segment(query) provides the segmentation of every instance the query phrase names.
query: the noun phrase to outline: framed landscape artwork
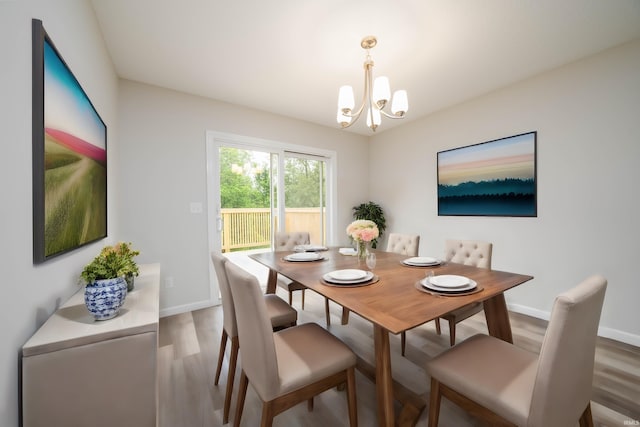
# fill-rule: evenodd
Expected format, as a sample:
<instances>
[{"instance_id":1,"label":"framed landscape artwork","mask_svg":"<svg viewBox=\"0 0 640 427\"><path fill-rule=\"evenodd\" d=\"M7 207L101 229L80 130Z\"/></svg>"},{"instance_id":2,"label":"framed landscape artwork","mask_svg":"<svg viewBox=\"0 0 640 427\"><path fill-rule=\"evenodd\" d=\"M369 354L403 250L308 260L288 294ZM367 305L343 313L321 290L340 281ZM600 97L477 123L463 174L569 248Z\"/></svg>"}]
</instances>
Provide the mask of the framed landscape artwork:
<instances>
[{"instance_id":1,"label":"framed landscape artwork","mask_svg":"<svg viewBox=\"0 0 640 427\"><path fill-rule=\"evenodd\" d=\"M438 196L438 216L499 216L532 217L537 216L536 146L537 140L537 131L522 134L459 148L437 152Z\"/></svg>"},{"instance_id":2,"label":"framed landscape artwork","mask_svg":"<svg viewBox=\"0 0 640 427\"><path fill-rule=\"evenodd\" d=\"M32 23L32 60L33 74L32 107L33 245L34 263L39 263L105 237L107 233L107 156L106 152L107 128L86 94L45 31L41 21L34 19Z\"/></svg>"}]
</instances>

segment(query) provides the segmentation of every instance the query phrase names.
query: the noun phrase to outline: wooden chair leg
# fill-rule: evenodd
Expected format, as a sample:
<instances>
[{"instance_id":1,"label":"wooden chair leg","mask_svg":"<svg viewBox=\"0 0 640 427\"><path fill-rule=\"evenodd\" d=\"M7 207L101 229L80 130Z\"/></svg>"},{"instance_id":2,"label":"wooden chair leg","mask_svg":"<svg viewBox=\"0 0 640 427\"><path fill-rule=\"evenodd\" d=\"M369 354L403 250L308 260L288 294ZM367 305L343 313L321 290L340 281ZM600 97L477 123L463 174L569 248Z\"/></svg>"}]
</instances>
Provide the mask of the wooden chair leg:
<instances>
[{"instance_id":1,"label":"wooden chair leg","mask_svg":"<svg viewBox=\"0 0 640 427\"><path fill-rule=\"evenodd\" d=\"M441 329L440 322L440 318L437 318L433 321L435 321L436 331L438 335L441 335Z\"/></svg>"},{"instance_id":2,"label":"wooden chair leg","mask_svg":"<svg viewBox=\"0 0 640 427\"><path fill-rule=\"evenodd\" d=\"M406 344L406 332L402 332L401 335L401 355L404 356L405 356Z\"/></svg>"},{"instance_id":3,"label":"wooden chair leg","mask_svg":"<svg viewBox=\"0 0 640 427\"><path fill-rule=\"evenodd\" d=\"M453 320L449 320L449 326L450 342L450 346L454 346L455 345L456 337L456 324L455 320L451 319Z\"/></svg>"},{"instance_id":4,"label":"wooden chair leg","mask_svg":"<svg viewBox=\"0 0 640 427\"><path fill-rule=\"evenodd\" d=\"M221 372L222 364L226 347L227 340L228 336L227 332L223 329L220 343L218 360L215 378L214 385L218 385Z\"/></svg>"},{"instance_id":5,"label":"wooden chair leg","mask_svg":"<svg viewBox=\"0 0 640 427\"><path fill-rule=\"evenodd\" d=\"M314 401L313 397L307 400L307 408L308 412L312 412L314 408Z\"/></svg>"},{"instance_id":6,"label":"wooden chair leg","mask_svg":"<svg viewBox=\"0 0 640 427\"><path fill-rule=\"evenodd\" d=\"M329 326L330 326L330 316L329 303L329 299L327 298L325 298L325 309L326 325Z\"/></svg>"},{"instance_id":7,"label":"wooden chair leg","mask_svg":"<svg viewBox=\"0 0 640 427\"><path fill-rule=\"evenodd\" d=\"M355 369L356 368L352 367L347 370L347 391L348 407L350 426L355 427L358 425L357 414L357 401L356 390Z\"/></svg>"},{"instance_id":8,"label":"wooden chair leg","mask_svg":"<svg viewBox=\"0 0 640 427\"><path fill-rule=\"evenodd\" d=\"M248 384L248 379L244 371L241 371L240 384L240 388L238 394L238 398L237 402L236 413L234 421L234 427L239 427L246 395Z\"/></svg>"},{"instance_id":9,"label":"wooden chair leg","mask_svg":"<svg viewBox=\"0 0 640 427\"><path fill-rule=\"evenodd\" d=\"M302 310L304 310L305 304L305 289L302 289Z\"/></svg>"},{"instance_id":10,"label":"wooden chair leg","mask_svg":"<svg viewBox=\"0 0 640 427\"><path fill-rule=\"evenodd\" d=\"M227 385L225 395L223 418L223 422L224 424L228 423L229 417L232 394L234 380L238 355L239 343L238 336L231 338L232 343L229 364L229 369L227 381Z\"/></svg>"},{"instance_id":11,"label":"wooden chair leg","mask_svg":"<svg viewBox=\"0 0 640 427\"><path fill-rule=\"evenodd\" d=\"M264 402L263 405L262 415L260 427L272 427L273 421L274 416L275 416L273 408L273 402Z\"/></svg>"},{"instance_id":12,"label":"wooden chair leg","mask_svg":"<svg viewBox=\"0 0 640 427\"><path fill-rule=\"evenodd\" d=\"M593 419L590 405L590 401L579 419L579 423L580 427L594 427Z\"/></svg>"},{"instance_id":13,"label":"wooden chair leg","mask_svg":"<svg viewBox=\"0 0 640 427\"><path fill-rule=\"evenodd\" d=\"M441 401L440 384L436 379L432 378L431 380L430 399L429 408L428 423L428 427L437 427L439 419L439 414Z\"/></svg>"}]
</instances>

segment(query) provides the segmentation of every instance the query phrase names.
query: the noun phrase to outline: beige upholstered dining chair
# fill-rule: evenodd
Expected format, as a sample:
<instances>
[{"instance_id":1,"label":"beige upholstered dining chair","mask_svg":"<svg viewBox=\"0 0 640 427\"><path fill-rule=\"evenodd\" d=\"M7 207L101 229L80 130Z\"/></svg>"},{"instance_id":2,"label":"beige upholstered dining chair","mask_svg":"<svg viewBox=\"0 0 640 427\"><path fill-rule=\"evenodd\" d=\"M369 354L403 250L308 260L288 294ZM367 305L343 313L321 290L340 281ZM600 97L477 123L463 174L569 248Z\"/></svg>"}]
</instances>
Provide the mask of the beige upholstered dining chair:
<instances>
[{"instance_id":1,"label":"beige upholstered dining chair","mask_svg":"<svg viewBox=\"0 0 640 427\"><path fill-rule=\"evenodd\" d=\"M590 404L597 333L607 282L602 276L592 276L574 288L561 294L556 298L539 356L496 338L485 335L476 335L445 351L427 363L427 371L431 376L431 393L429 409L429 427L437 427L442 395L472 414L484 419L491 425L501 425L535 427L562 427L574 425L579 421L580 426L593 426Z\"/></svg>"},{"instance_id":2,"label":"beige upholstered dining chair","mask_svg":"<svg viewBox=\"0 0 640 427\"><path fill-rule=\"evenodd\" d=\"M492 243L482 241L470 240L446 240L445 245L445 261L457 263L483 268L491 269L492 251ZM483 310L483 305L480 301L465 306L448 313L441 318L448 321L449 326L450 344L451 346L455 345L456 335L456 324L470 317ZM440 317L435 320L437 334L441 334Z\"/></svg>"},{"instance_id":3,"label":"beige upholstered dining chair","mask_svg":"<svg viewBox=\"0 0 640 427\"><path fill-rule=\"evenodd\" d=\"M221 253L212 252L211 257L218 281L222 299L223 313L223 328L219 351L217 367L214 384L218 386L227 340L231 340L231 349L224 406L223 421L226 425L228 421L239 346L238 332L232 294L224 265L229 261ZM263 296L272 328L279 329L294 326L297 322L297 311L274 294L268 294Z\"/></svg>"},{"instance_id":4,"label":"beige upholstered dining chair","mask_svg":"<svg viewBox=\"0 0 640 427\"><path fill-rule=\"evenodd\" d=\"M226 270L231 286L237 321L241 351L242 369L234 425L239 426L242 414L248 383L252 385L263 403L261 426L271 426L274 417L301 402L308 401L309 409L313 408L313 396L346 382L350 426L357 426L357 410L355 380L356 356L348 346L315 323L307 323L273 333L270 326L265 303L256 278L239 267L231 263L226 263Z\"/></svg>"},{"instance_id":5,"label":"beige upholstered dining chair","mask_svg":"<svg viewBox=\"0 0 640 427\"><path fill-rule=\"evenodd\" d=\"M274 251L293 251L295 246L310 244L310 236L309 232L276 232L275 237L275 246ZM307 287L282 275L278 274L277 285L287 291L289 295L289 304L292 305L293 297L293 292L299 290L302 292L301 297L301 304L303 311L305 304L305 291ZM329 300L325 298L325 313L327 325L330 325Z\"/></svg>"},{"instance_id":6,"label":"beige upholstered dining chair","mask_svg":"<svg viewBox=\"0 0 640 427\"><path fill-rule=\"evenodd\" d=\"M400 254L412 257L418 256L420 239L420 235L411 234L389 233L386 251Z\"/></svg>"},{"instance_id":7,"label":"beige upholstered dining chair","mask_svg":"<svg viewBox=\"0 0 640 427\"><path fill-rule=\"evenodd\" d=\"M275 238L274 251L293 251L295 246L310 244L310 236L309 232L275 232ZM287 291L289 296L289 304L292 305L294 291L302 291L301 297L302 301L301 305L303 310L305 305L305 291L307 288L303 285L286 277L278 274L277 285Z\"/></svg>"},{"instance_id":8,"label":"beige upholstered dining chair","mask_svg":"<svg viewBox=\"0 0 640 427\"><path fill-rule=\"evenodd\" d=\"M491 269L492 248L492 244L487 242L471 240L456 240L450 239L445 241L445 261L453 262L483 268ZM462 307L446 314L442 318L448 321L449 326L450 344L451 346L455 345L456 335L456 324L474 315L483 309L483 305L480 301ZM404 357L406 346L406 332L401 333L401 352ZM441 335L440 318L435 318L436 334Z\"/></svg>"}]
</instances>

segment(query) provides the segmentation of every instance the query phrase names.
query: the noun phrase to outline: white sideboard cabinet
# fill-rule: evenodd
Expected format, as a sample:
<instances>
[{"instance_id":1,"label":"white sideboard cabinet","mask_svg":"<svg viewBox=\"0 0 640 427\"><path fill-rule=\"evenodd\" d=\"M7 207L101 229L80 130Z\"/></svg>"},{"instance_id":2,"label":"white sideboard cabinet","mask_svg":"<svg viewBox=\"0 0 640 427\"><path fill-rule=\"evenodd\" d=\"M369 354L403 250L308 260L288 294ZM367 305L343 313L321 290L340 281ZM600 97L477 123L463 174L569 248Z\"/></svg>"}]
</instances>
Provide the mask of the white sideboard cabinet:
<instances>
[{"instance_id":1,"label":"white sideboard cabinet","mask_svg":"<svg viewBox=\"0 0 640 427\"><path fill-rule=\"evenodd\" d=\"M97 322L85 307L83 288L76 293L50 317L22 348L22 403L24 427L55 426L118 426L155 427L157 423L157 366L160 264L140 265L140 275L136 277L134 290L128 294L119 314L112 319Z\"/></svg>"}]
</instances>

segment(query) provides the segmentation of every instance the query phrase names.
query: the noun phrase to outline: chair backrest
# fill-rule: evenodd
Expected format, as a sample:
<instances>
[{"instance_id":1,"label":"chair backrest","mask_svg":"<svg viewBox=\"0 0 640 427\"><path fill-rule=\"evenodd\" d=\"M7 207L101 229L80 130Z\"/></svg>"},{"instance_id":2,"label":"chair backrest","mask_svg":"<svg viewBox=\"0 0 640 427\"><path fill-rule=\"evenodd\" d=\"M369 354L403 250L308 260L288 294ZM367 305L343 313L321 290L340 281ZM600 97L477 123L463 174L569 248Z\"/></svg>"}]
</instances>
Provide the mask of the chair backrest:
<instances>
[{"instance_id":1,"label":"chair backrest","mask_svg":"<svg viewBox=\"0 0 640 427\"><path fill-rule=\"evenodd\" d=\"M559 295L555 300L548 326L542 344L530 410L528 425L550 427L575 425L591 399L596 340L599 322L607 284L607 280L600 276L591 276L574 288Z\"/></svg>"},{"instance_id":2,"label":"chair backrest","mask_svg":"<svg viewBox=\"0 0 640 427\"><path fill-rule=\"evenodd\" d=\"M296 245L303 245L310 244L310 236L309 232L275 232L275 251L292 251Z\"/></svg>"},{"instance_id":3,"label":"chair backrest","mask_svg":"<svg viewBox=\"0 0 640 427\"><path fill-rule=\"evenodd\" d=\"M211 257L218 282L222 299L223 315L223 327L230 338L238 336L235 311L231 292L225 266L228 260L220 253L216 252L212 252Z\"/></svg>"},{"instance_id":4,"label":"chair backrest","mask_svg":"<svg viewBox=\"0 0 640 427\"><path fill-rule=\"evenodd\" d=\"M455 240L451 239L445 241L445 260L447 261L483 268L491 268L492 248L492 243L482 241L468 240Z\"/></svg>"},{"instance_id":5,"label":"chair backrest","mask_svg":"<svg viewBox=\"0 0 640 427\"><path fill-rule=\"evenodd\" d=\"M388 236L388 240L386 252L392 252L397 253L408 256L417 256L419 251L419 247L420 235L409 234L391 233Z\"/></svg>"},{"instance_id":6,"label":"chair backrest","mask_svg":"<svg viewBox=\"0 0 640 427\"><path fill-rule=\"evenodd\" d=\"M225 266L234 302L241 352L242 368L256 391L264 401L269 401L276 397L279 389L279 376L273 332L270 319L268 315L264 295L261 290L257 278L231 262L227 262Z\"/></svg>"}]
</instances>

